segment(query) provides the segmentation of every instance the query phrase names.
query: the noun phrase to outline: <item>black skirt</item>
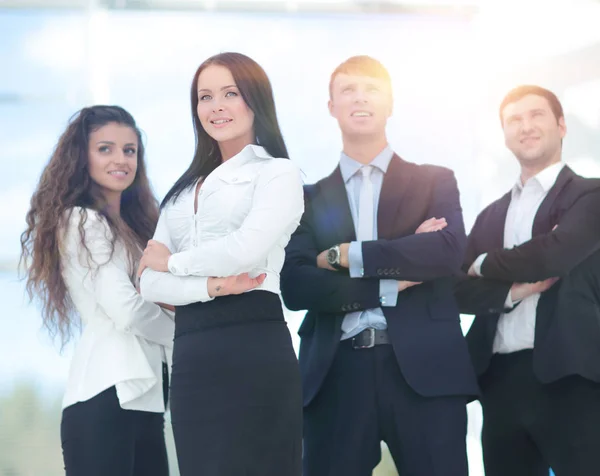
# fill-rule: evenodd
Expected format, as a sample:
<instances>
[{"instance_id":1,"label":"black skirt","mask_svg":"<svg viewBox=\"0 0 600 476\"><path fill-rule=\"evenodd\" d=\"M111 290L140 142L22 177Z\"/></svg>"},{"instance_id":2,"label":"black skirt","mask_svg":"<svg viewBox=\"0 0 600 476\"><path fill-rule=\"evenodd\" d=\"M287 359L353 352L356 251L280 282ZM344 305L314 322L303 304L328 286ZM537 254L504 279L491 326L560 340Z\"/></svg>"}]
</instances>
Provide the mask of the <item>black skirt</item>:
<instances>
[{"instance_id":1,"label":"black skirt","mask_svg":"<svg viewBox=\"0 0 600 476\"><path fill-rule=\"evenodd\" d=\"M278 295L264 291L253 291L240 295L220 297L210 302L177 307L172 376L170 393L172 424L181 476L301 476L302 406L299 368Z\"/></svg>"}]
</instances>

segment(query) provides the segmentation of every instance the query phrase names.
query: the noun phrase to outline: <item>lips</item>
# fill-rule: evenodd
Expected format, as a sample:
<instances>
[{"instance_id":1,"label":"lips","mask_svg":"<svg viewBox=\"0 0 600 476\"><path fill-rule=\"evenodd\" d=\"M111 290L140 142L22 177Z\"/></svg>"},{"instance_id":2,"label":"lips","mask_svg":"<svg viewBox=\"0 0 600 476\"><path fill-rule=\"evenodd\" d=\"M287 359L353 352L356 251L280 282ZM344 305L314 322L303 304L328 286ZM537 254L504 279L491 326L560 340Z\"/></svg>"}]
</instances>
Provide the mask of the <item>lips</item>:
<instances>
[{"instance_id":1,"label":"lips","mask_svg":"<svg viewBox=\"0 0 600 476\"><path fill-rule=\"evenodd\" d=\"M372 115L373 114L367 111L358 110L360 111L354 111L351 113L351 117L371 117Z\"/></svg>"},{"instance_id":2,"label":"lips","mask_svg":"<svg viewBox=\"0 0 600 476\"><path fill-rule=\"evenodd\" d=\"M108 173L113 176L126 176L130 173L128 171L122 170L112 170L114 171L109 171Z\"/></svg>"},{"instance_id":3,"label":"lips","mask_svg":"<svg viewBox=\"0 0 600 476\"><path fill-rule=\"evenodd\" d=\"M232 122L233 120L230 118L216 118L211 120L210 121L210 122L213 126L218 127L222 127Z\"/></svg>"}]
</instances>

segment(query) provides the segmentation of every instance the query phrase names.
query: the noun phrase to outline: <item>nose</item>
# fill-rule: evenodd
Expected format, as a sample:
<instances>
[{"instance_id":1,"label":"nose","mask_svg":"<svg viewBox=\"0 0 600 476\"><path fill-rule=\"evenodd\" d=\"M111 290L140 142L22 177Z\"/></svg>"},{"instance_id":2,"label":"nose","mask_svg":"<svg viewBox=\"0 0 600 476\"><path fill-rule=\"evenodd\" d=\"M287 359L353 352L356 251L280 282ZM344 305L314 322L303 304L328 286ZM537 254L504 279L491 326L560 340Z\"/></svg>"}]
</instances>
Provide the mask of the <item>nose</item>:
<instances>
[{"instance_id":1,"label":"nose","mask_svg":"<svg viewBox=\"0 0 600 476\"><path fill-rule=\"evenodd\" d=\"M127 158L124 151L123 150L119 150L114 156L114 160L115 164L120 165L124 164L127 162Z\"/></svg>"},{"instance_id":2,"label":"nose","mask_svg":"<svg viewBox=\"0 0 600 476\"><path fill-rule=\"evenodd\" d=\"M215 99L213 103L213 112L222 112L224 109L222 105L218 99Z\"/></svg>"},{"instance_id":3,"label":"nose","mask_svg":"<svg viewBox=\"0 0 600 476\"><path fill-rule=\"evenodd\" d=\"M534 129L533 121L525 116L522 121L521 125L521 129L523 133L527 133L533 131Z\"/></svg>"}]
</instances>

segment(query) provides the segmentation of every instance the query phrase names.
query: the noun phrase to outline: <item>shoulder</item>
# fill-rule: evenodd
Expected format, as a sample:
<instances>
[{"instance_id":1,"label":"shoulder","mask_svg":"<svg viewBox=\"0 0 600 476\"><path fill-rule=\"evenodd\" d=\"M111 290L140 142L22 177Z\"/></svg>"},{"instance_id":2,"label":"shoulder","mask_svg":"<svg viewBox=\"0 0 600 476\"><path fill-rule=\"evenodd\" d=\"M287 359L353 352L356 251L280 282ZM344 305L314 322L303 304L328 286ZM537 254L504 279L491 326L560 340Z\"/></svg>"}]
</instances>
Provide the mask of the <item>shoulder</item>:
<instances>
[{"instance_id":1,"label":"shoulder","mask_svg":"<svg viewBox=\"0 0 600 476\"><path fill-rule=\"evenodd\" d=\"M78 229L83 226L84 231L102 231L106 230L110 231L110 229L105 217L104 217L97 211L90 208L77 206L67 209L64 213L67 230Z\"/></svg>"},{"instance_id":2,"label":"shoulder","mask_svg":"<svg viewBox=\"0 0 600 476\"><path fill-rule=\"evenodd\" d=\"M280 158L272 158L268 159L263 159L258 170L256 170L256 179L258 184L265 184L274 180L283 180L291 186L296 186L301 187L303 183L302 174L301 170L298 165L288 159Z\"/></svg>"},{"instance_id":3,"label":"shoulder","mask_svg":"<svg viewBox=\"0 0 600 476\"><path fill-rule=\"evenodd\" d=\"M418 164L400 159L398 159L402 161L402 166L406 168L415 174L426 177L436 180L445 179L451 179L455 180L454 176L454 172L450 169L446 167L436 165L428 164Z\"/></svg>"}]
</instances>

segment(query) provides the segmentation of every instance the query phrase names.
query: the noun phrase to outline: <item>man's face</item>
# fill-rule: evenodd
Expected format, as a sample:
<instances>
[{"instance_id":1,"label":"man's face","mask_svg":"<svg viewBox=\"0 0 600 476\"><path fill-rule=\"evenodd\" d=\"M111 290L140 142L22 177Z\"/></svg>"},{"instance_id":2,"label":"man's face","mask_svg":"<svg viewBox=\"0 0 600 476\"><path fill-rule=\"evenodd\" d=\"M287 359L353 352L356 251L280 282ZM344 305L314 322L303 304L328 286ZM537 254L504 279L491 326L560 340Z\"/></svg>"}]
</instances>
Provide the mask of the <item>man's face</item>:
<instances>
[{"instance_id":1,"label":"man's face","mask_svg":"<svg viewBox=\"0 0 600 476\"><path fill-rule=\"evenodd\" d=\"M502 120L506 146L510 149L522 165L548 165L560 156L561 142L566 133L566 128L564 118L556 118L547 99L541 96L530 94L506 106L502 112Z\"/></svg>"},{"instance_id":2,"label":"man's face","mask_svg":"<svg viewBox=\"0 0 600 476\"><path fill-rule=\"evenodd\" d=\"M367 76L339 73L335 77L331 86L331 98L328 103L330 114L337 119L342 133L348 137L372 136L384 133L387 121L392 112L392 95L388 82L381 79Z\"/></svg>"}]
</instances>

